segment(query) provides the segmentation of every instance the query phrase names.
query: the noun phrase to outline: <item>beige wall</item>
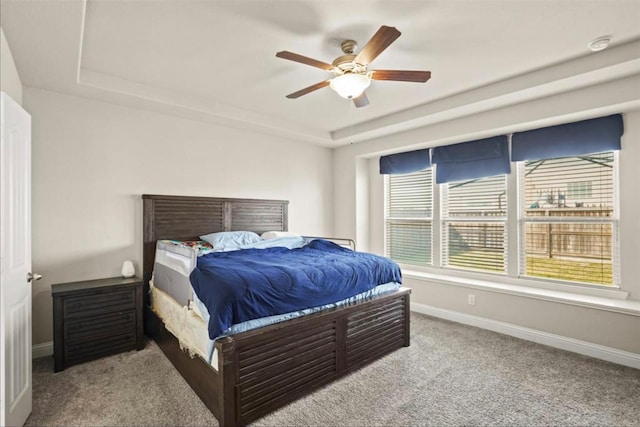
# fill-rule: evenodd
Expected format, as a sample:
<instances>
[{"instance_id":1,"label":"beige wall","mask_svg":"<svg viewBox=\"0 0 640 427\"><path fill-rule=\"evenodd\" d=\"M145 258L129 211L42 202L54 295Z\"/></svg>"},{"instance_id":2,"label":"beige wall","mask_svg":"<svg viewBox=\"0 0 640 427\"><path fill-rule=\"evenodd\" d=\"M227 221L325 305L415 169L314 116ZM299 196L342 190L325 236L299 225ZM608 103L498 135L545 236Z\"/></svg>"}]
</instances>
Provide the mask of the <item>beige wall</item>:
<instances>
[{"instance_id":1,"label":"beige wall","mask_svg":"<svg viewBox=\"0 0 640 427\"><path fill-rule=\"evenodd\" d=\"M377 171L379 154L451 143L538 127L563 117L570 121L623 111L625 129L620 156L620 237L622 270L621 287L630 294L630 299L640 302L640 196L640 183L637 166L640 162L640 111L625 111L625 107L638 99L640 88L638 76L632 76L556 95L431 125L425 127L340 148L334 151L334 217L336 234L369 243L358 248L383 254L384 231L383 216L383 181ZM408 279L404 282L413 289L412 302L507 323L640 354L640 317L600 310L476 289L472 292L478 297L476 306L467 305L467 295L470 291L462 287L418 279Z\"/></svg>"},{"instance_id":2,"label":"beige wall","mask_svg":"<svg viewBox=\"0 0 640 427\"><path fill-rule=\"evenodd\" d=\"M13 100L22 105L22 84L17 70L14 61L11 51L2 29L0 26L0 90L6 92Z\"/></svg>"},{"instance_id":3,"label":"beige wall","mask_svg":"<svg viewBox=\"0 0 640 427\"><path fill-rule=\"evenodd\" d=\"M54 283L119 275L123 260L133 259L139 274L141 265L142 213L141 193L157 194L284 199L289 200L289 230L311 235L326 235L332 233L332 155L329 149L234 129L59 94L39 89L24 88L24 106L32 115L33 187L33 269L45 277L34 284L33 344L52 341L52 319L50 285Z\"/></svg>"}]
</instances>

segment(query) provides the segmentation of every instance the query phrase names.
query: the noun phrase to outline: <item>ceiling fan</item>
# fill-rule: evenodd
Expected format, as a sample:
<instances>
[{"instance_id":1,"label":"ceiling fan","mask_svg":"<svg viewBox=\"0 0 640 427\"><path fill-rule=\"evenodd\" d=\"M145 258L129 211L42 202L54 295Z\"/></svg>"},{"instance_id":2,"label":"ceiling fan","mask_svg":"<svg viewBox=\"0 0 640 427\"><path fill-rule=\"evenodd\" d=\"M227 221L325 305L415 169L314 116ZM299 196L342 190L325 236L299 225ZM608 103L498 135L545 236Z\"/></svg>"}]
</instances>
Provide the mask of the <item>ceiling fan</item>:
<instances>
[{"instance_id":1,"label":"ceiling fan","mask_svg":"<svg viewBox=\"0 0 640 427\"><path fill-rule=\"evenodd\" d=\"M348 99L352 99L356 107L364 107L370 103L364 91L370 84L372 80L384 80L414 82L426 82L431 76L430 71L388 70L368 70L369 64L402 34L395 27L381 26L379 29L358 54L354 53L357 48L357 43L353 40L346 40L341 43L341 48L344 54L336 58L331 64L287 51L280 51L275 56L330 71L334 74L333 78L315 84L287 95L288 99L294 99L319 89L329 86L341 96Z\"/></svg>"}]
</instances>

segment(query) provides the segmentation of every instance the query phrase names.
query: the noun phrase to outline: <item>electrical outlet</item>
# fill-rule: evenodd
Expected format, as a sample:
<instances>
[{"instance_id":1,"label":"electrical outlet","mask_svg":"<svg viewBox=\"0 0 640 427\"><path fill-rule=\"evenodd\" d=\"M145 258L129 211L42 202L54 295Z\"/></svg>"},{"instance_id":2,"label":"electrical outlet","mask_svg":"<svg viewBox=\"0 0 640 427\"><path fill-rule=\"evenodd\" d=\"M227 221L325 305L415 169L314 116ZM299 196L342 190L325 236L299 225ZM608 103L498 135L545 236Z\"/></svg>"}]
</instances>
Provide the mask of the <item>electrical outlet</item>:
<instances>
[{"instance_id":1,"label":"electrical outlet","mask_svg":"<svg viewBox=\"0 0 640 427\"><path fill-rule=\"evenodd\" d=\"M475 295L473 294L468 294L468 304L471 305L475 305L476 303Z\"/></svg>"}]
</instances>

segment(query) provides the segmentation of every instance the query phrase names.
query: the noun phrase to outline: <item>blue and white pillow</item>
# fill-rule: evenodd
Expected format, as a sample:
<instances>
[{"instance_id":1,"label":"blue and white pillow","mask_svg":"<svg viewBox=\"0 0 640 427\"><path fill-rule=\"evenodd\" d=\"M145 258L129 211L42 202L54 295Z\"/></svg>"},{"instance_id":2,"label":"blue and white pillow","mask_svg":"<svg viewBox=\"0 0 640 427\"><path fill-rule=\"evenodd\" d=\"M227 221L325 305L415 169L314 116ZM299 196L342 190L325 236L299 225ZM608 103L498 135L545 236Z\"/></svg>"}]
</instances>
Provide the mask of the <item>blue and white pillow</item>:
<instances>
[{"instance_id":1,"label":"blue and white pillow","mask_svg":"<svg viewBox=\"0 0 640 427\"><path fill-rule=\"evenodd\" d=\"M215 251L225 251L238 249L244 246L259 242L263 240L258 234L250 231L231 231L227 232L217 232L199 236L201 240L203 240L211 244Z\"/></svg>"}]
</instances>

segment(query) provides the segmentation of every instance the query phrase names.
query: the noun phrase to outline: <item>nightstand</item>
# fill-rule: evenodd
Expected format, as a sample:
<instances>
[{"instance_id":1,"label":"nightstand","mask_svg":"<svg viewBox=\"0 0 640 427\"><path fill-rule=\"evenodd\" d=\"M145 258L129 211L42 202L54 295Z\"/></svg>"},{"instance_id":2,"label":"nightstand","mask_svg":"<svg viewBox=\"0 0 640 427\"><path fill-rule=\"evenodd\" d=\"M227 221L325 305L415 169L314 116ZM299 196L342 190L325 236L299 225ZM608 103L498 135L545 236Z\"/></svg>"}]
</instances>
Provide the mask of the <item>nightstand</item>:
<instances>
[{"instance_id":1,"label":"nightstand","mask_svg":"<svg viewBox=\"0 0 640 427\"><path fill-rule=\"evenodd\" d=\"M143 281L139 278L126 278L116 277L111 278L56 284L51 286L53 302L54 334L54 371L58 372L68 366L99 358L104 356L135 349L139 350L144 347L143 326Z\"/></svg>"}]
</instances>

